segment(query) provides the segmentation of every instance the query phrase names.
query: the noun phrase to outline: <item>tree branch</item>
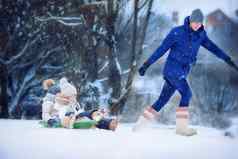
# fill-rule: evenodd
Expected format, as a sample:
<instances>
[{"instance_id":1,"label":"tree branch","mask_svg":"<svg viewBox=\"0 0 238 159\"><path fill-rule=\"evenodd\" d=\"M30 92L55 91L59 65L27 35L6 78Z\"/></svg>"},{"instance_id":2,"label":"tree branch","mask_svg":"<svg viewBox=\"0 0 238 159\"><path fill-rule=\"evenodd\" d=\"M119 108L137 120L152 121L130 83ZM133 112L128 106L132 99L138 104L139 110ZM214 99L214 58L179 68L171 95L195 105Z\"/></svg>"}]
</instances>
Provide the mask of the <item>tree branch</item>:
<instances>
[{"instance_id":1,"label":"tree branch","mask_svg":"<svg viewBox=\"0 0 238 159\"><path fill-rule=\"evenodd\" d=\"M30 40L26 42L26 43L22 50L16 55L11 57L11 59L6 62L7 64L8 65L9 65L16 61L20 58L25 54L26 54L26 50L37 41L40 37L39 35L37 36L36 37L36 38L31 41Z\"/></svg>"},{"instance_id":2,"label":"tree branch","mask_svg":"<svg viewBox=\"0 0 238 159\"><path fill-rule=\"evenodd\" d=\"M35 76L36 70L36 68L32 67L32 68L28 70L22 83L15 96L11 102L9 107L10 115L12 116L18 103L19 103L20 97L21 99L23 92L24 94L24 89L27 83L31 81Z\"/></svg>"},{"instance_id":3,"label":"tree branch","mask_svg":"<svg viewBox=\"0 0 238 159\"><path fill-rule=\"evenodd\" d=\"M6 63L1 57L0 59L0 64L5 65L6 65Z\"/></svg>"},{"instance_id":4,"label":"tree branch","mask_svg":"<svg viewBox=\"0 0 238 159\"><path fill-rule=\"evenodd\" d=\"M54 20L64 25L69 26L77 26L83 24L83 20L84 21L82 16L78 17L57 17L50 14L52 13L48 13L49 17L48 18L44 18L36 17L35 19L41 22L45 22Z\"/></svg>"}]
</instances>

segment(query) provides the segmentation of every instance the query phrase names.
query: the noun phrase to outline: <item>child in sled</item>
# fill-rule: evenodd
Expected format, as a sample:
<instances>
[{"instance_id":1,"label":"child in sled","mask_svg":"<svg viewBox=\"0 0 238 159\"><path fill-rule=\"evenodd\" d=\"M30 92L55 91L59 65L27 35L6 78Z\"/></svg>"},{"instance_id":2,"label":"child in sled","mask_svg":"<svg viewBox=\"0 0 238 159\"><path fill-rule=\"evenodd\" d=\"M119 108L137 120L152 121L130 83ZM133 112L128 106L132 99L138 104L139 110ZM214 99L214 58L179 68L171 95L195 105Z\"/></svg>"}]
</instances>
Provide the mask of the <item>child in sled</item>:
<instances>
[{"instance_id":1,"label":"child in sled","mask_svg":"<svg viewBox=\"0 0 238 159\"><path fill-rule=\"evenodd\" d=\"M43 99L42 110L42 118L43 122L47 123L46 125L50 127L60 127L65 117L65 114L70 111L77 112L81 112L83 111L79 104L77 102L76 98L77 94L77 90L76 89L73 85L68 82L66 78L61 78L58 84L55 84L55 80L49 79L43 82L43 86L46 91L47 89L47 93L46 95Z\"/></svg>"},{"instance_id":2,"label":"child in sled","mask_svg":"<svg viewBox=\"0 0 238 159\"><path fill-rule=\"evenodd\" d=\"M62 78L57 86L52 79L46 80L43 84L44 88L47 88L48 90L46 97L49 96L53 96L50 101L45 98L42 106L43 108L42 115L43 121L46 121L48 127L54 127L75 128L88 128L97 127L95 128L110 130L115 131L119 122L115 119L106 117L106 113L101 110L84 111L78 103L76 99L77 95L77 90L73 85L68 82L66 78ZM56 92L49 91L53 89L57 88Z\"/></svg>"}]
</instances>

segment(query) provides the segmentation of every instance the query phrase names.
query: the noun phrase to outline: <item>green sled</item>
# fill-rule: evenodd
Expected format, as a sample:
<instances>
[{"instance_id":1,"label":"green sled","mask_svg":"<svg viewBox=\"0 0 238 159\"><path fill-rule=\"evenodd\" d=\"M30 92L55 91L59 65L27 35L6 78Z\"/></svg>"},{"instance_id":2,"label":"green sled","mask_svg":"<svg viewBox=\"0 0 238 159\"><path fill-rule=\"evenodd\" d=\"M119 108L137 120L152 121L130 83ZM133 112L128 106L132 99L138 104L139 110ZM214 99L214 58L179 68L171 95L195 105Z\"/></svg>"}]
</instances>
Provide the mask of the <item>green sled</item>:
<instances>
[{"instance_id":1,"label":"green sled","mask_svg":"<svg viewBox=\"0 0 238 159\"><path fill-rule=\"evenodd\" d=\"M75 121L75 123L73 125L73 129L89 129L96 125L97 123L97 122L93 120L83 119L81 120ZM39 124L44 127L47 128L62 128L64 127L60 124L57 124L51 127L47 124L48 123L44 121L40 121Z\"/></svg>"},{"instance_id":2,"label":"green sled","mask_svg":"<svg viewBox=\"0 0 238 159\"><path fill-rule=\"evenodd\" d=\"M51 127L48 125L46 121L39 121L39 124L44 127L47 128L63 128L63 126L62 125L58 123L54 125Z\"/></svg>"},{"instance_id":3,"label":"green sled","mask_svg":"<svg viewBox=\"0 0 238 159\"><path fill-rule=\"evenodd\" d=\"M93 120L83 119L82 120L76 121L73 126L74 129L89 129L96 125L97 123L97 122Z\"/></svg>"}]
</instances>

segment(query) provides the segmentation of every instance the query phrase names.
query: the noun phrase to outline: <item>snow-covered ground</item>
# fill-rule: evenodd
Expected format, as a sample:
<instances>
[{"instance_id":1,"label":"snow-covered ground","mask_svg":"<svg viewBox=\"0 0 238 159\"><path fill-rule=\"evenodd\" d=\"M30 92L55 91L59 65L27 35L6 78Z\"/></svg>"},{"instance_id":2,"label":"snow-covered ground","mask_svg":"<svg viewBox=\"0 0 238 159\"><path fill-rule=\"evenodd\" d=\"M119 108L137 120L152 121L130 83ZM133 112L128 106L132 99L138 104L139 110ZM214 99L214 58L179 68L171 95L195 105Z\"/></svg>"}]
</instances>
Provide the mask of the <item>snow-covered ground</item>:
<instances>
[{"instance_id":1,"label":"snow-covered ground","mask_svg":"<svg viewBox=\"0 0 238 159\"><path fill-rule=\"evenodd\" d=\"M191 137L186 137L175 135L174 130L174 126L169 126L154 125L140 132L135 133L131 131L132 124L121 124L116 132L100 130L76 130L41 128L38 124L39 121L13 120L0 120L0 159L81 159L146 159L216 159L238 159L238 138L233 138L225 137L223 132L215 129L202 127L196 127L198 130L198 135Z\"/></svg>"}]
</instances>

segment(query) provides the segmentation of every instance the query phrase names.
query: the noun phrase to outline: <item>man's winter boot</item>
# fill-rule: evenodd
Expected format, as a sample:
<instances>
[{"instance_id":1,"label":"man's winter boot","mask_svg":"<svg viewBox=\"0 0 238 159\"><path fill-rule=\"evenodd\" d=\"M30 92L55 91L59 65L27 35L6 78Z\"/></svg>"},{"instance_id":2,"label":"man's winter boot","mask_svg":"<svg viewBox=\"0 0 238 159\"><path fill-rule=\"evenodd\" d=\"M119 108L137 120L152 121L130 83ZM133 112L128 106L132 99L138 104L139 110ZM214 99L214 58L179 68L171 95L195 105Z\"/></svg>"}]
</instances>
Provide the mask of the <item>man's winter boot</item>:
<instances>
[{"instance_id":1,"label":"man's winter boot","mask_svg":"<svg viewBox=\"0 0 238 159\"><path fill-rule=\"evenodd\" d=\"M150 106L146 108L145 109L142 115L141 114L138 120L132 130L135 132L136 131L138 131L146 127L149 123L157 118L159 113L156 111Z\"/></svg>"},{"instance_id":2,"label":"man's winter boot","mask_svg":"<svg viewBox=\"0 0 238 159\"><path fill-rule=\"evenodd\" d=\"M192 136L198 133L197 132L195 129L189 128L188 127L189 119L189 115L188 108L186 107L180 107L176 109L176 134L184 136Z\"/></svg>"}]
</instances>

